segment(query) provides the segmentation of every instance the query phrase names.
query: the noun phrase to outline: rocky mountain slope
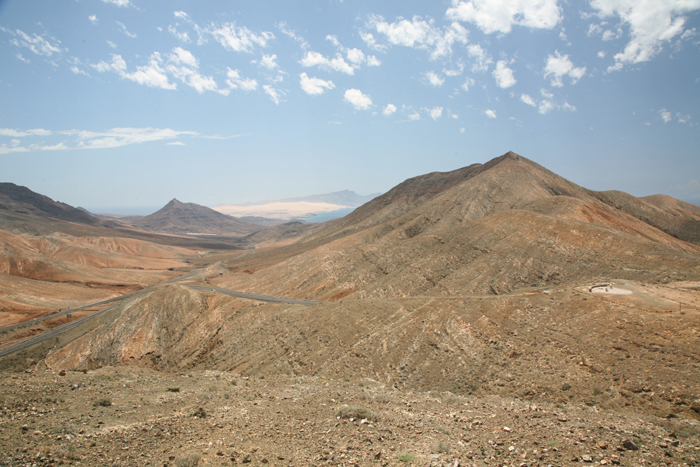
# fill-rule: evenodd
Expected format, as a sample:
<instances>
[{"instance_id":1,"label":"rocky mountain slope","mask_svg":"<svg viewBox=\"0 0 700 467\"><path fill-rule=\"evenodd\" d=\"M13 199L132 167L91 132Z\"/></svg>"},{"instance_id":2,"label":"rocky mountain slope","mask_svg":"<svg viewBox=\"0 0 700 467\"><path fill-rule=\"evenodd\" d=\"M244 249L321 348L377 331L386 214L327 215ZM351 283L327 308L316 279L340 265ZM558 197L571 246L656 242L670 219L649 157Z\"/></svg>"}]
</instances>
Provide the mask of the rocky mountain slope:
<instances>
[{"instance_id":1,"label":"rocky mountain slope","mask_svg":"<svg viewBox=\"0 0 700 467\"><path fill-rule=\"evenodd\" d=\"M209 208L192 203L183 203L174 198L165 206L155 213L139 218L132 223L135 227L149 231L183 235L190 233L201 234L214 234L228 236L243 236L261 230L261 226L245 222L230 216L221 213Z\"/></svg>"},{"instance_id":2,"label":"rocky mountain slope","mask_svg":"<svg viewBox=\"0 0 700 467\"><path fill-rule=\"evenodd\" d=\"M64 203L57 202L46 196L36 193L25 187L16 185L12 183L0 183L0 216L16 214L24 214L28 215L53 218L65 221L82 223L87 224L95 224L99 221L88 213Z\"/></svg>"},{"instance_id":3,"label":"rocky mountain slope","mask_svg":"<svg viewBox=\"0 0 700 467\"><path fill-rule=\"evenodd\" d=\"M642 200L625 195L639 206L647 206L652 215L644 216L630 209L631 214L615 207L614 200L622 197L587 190L516 154L509 153L482 165L474 165L446 174L430 174L408 180L345 217L304 235L294 246L300 253L276 264L256 265L256 254L228 264L232 270L254 270L255 274L229 274L217 279L220 286L300 297L333 300L343 297L401 297L424 294L445 296L469 293L505 293L523 287L560 285L573 280L590 281L611 277L648 281L700 280L700 247L692 242L692 229L676 227L694 222L692 210L685 217L675 216ZM657 227L666 222L666 230L680 233L674 236Z\"/></svg>"}]
</instances>

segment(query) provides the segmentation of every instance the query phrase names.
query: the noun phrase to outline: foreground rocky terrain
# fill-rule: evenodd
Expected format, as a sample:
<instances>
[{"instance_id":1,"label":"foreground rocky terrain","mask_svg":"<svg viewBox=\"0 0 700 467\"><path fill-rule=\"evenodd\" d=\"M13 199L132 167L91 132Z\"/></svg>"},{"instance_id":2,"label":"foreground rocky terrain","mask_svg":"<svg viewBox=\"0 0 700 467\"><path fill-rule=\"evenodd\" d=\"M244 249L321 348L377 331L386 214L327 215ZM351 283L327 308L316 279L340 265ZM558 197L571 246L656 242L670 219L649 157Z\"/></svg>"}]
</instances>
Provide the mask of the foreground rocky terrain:
<instances>
[{"instance_id":1,"label":"foreground rocky terrain","mask_svg":"<svg viewBox=\"0 0 700 467\"><path fill-rule=\"evenodd\" d=\"M254 378L228 372L204 371L165 374L138 367L105 368L84 372L37 371L8 375L0 391L0 463L4 465L111 465L137 466L248 465L306 466L337 465L380 465L464 466L503 465L532 466L563 465L698 465L700 461L700 427L697 421L658 418L654 416L604 410L582 404L551 404L497 396L459 396L449 392L415 392L399 390L367 378L334 379L319 377L263 375Z\"/></svg>"}]
</instances>

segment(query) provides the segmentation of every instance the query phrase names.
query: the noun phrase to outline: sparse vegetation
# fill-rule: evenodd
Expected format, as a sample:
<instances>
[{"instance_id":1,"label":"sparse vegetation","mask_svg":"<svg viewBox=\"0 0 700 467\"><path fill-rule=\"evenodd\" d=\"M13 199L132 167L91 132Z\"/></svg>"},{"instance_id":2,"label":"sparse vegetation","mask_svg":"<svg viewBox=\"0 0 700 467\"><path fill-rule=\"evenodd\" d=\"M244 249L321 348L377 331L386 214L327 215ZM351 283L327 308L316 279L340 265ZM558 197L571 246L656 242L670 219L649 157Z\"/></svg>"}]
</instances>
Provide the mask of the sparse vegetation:
<instances>
[{"instance_id":1,"label":"sparse vegetation","mask_svg":"<svg viewBox=\"0 0 700 467\"><path fill-rule=\"evenodd\" d=\"M93 406L98 407L109 407L113 404L110 398L100 398L93 402Z\"/></svg>"},{"instance_id":2,"label":"sparse vegetation","mask_svg":"<svg viewBox=\"0 0 700 467\"><path fill-rule=\"evenodd\" d=\"M376 421L375 416L368 410L364 408L358 407L343 407L336 412L336 417L342 419L349 419L358 420L365 419L369 420Z\"/></svg>"},{"instance_id":3,"label":"sparse vegetation","mask_svg":"<svg viewBox=\"0 0 700 467\"><path fill-rule=\"evenodd\" d=\"M180 388L178 387L168 387L167 390L168 392L172 392L175 393L180 392Z\"/></svg>"},{"instance_id":4,"label":"sparse vegetation","mask_svg":"<svg viewBox=\"0 0 700 467\"><path fill-rule=\"evenodd\" d=\"M207 417L207 414L204 408L200 407L194 411L191 415L193 417L203 419Z\"/></svg>"},{"instance_id":5,"label":"sparse vegetation","mask_svg":"<svg viewBox=\"0 0 700 467\"><path fill-rule=\"evenodd\" d=\"M201 459L201 455L193 454L192 455L188 455L176 458L174 461L174 465L177 467L194 467L198 465Z\"/></svg>"},{"instance_id":6,"label":"sparse vegetation","mask_svg":"<svg viewBox=\"0 0 700 467\"><path fill-rule=\"evenodd\" d=\"M416 457L415 454L407 452L408 453L403 453L398 455L397 458L399 461L407 463L415 461Z\"/></svg>"}]
</instances>

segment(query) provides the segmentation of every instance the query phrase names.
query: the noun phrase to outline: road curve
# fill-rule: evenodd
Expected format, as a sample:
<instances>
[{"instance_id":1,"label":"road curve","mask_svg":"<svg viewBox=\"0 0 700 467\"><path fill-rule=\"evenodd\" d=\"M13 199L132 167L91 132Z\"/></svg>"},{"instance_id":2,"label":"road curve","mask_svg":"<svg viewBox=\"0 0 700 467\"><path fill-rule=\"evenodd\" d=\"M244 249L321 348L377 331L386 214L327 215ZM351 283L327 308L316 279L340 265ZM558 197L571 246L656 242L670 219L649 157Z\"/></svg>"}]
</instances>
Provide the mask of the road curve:
<instances>
[{"instance_id":1,"label":"road curve","mask_svg":"<svg viewBox=\"0 0 700 467\"><path fill-rule=\"evenodd\" d=\"M193 289L205 291L212 291L236 297L262 301L285 303L305 305L315 305L323 302L316 301L293 299L289 298L255 294L233 291L230 290L212 287L196 286L187 286Z\"/></svg>"},{"instance_id":2,"label":"road curve","mask_svg":"<svg viewBox=\"0 0 700 467\"><path fill-rule=\"evenodd\" d=\"M0 358L56 336L62 333L70 330L116 307L116 304L76 320L69 322L26 340L7 348L0 350ZM36 323L47 319L51 319L75 311L116 301L120 301L129 297L141 295L154 288L163 285L183 280L201 271L197 270L192 272L158 284L153 285L137 291L131 292L121 296L72 309L64 311L37 319L20 323L2 328L0 328L0 331L12 329L23 325Z\"/></svg>"}]
</instances>

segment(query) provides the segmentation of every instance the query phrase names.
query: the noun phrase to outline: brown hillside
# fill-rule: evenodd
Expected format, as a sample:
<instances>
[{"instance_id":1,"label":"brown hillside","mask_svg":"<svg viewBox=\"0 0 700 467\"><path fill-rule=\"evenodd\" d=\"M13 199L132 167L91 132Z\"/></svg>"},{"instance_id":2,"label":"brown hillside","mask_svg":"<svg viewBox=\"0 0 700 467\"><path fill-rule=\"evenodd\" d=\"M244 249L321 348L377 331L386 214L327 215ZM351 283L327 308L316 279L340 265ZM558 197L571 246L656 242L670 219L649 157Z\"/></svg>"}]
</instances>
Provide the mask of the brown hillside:
<instances>
[{"instance_id":1,"label":"brown hillside","mask_svg":"<svg viewBox=\"0 0 700 467\"><path fill-rule=\"evenodd\" d=\"M165 206L154 214L142 217L132 222L133 225L141 229L149 231L183 235L194 233L215 234L229 236L244 236L262 229L260 225L244 222L231 216L225 215L206 207L191 203L183 203L174 198Z\"/></svg>"}]
</instances>

